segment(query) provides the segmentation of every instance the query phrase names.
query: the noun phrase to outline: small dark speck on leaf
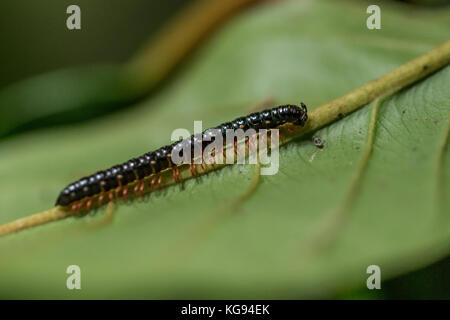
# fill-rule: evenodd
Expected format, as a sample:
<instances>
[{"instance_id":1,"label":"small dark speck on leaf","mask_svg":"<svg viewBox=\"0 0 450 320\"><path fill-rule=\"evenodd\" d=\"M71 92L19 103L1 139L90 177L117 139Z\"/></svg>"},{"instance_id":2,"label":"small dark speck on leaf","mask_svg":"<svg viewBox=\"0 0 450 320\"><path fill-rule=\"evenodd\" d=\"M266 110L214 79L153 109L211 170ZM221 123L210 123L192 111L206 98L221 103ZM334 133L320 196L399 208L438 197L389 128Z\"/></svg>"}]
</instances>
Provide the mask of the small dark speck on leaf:
<instances>
[{"instance_id":1,"label":"small dark speck on leaf","mask_svg":"<svg viewBox=\"0 0 450 320\"><path fill-rule=\"evenodd\" d=\"M321 149L324 147L324 144L321 138L317 136L313 136L312 139L313 142L315 146Z\"/></svg>"},{"instance_id":2,"label":"small dark speck on leaf","mask_svg":"<svg viewBox=\"0 0 450 320\"><path fill-rule=\"evenodd\" d=\"M413 147L412 150L414 153L417 149L417 147Z\"/></svg>"},{"instance_id":3,"label":"small dark speck on leaf","mask_svg":"<svg viewBox=\"0 0 450 320\"><path fill-rule=\"evenodd\" d=\"M344 115L341 113L339 113L338 116L340 119L343 118Z\"/></svg>"},{"instance_id":4,"label":"small dark speck on leaf","mask_svg":"<svg viewBox=\"0 0 450 320\"><path fill-rule=\"evenodd\" d=\"M436 124L438 123L438 120L435 120L433 121L435 125Z\"/></svg>"},{"instance_id":5,"label":"small dark speck on leaf","mask_svg":"<svg viewBox=\"0 0 450 320\"><path fill-rule=\"evenodd\" d=\"M423 68L423 70L427 70L428 69L428 65L424 65Z\"/></svg>"},{"instance_id":6,"label":"small dark speck on leaf","mask_svg":"<svg viewBox=\"0 0 450 320\"><path fill-rule=\"evenodd\" d=\"M358 146L356 146L355 149L358 150L361 148Z\"/></svg>"},{"instance_id":7,"label":"small dark speck on leaf","mask_svg":"<svg viewBox=\"0 0 450 320\"><path fill-rule=\"evenodd\" d=\"M404 110L403 109L402 114L405 114L406 112L406 110Z\"/></svg>"}]
</instances>

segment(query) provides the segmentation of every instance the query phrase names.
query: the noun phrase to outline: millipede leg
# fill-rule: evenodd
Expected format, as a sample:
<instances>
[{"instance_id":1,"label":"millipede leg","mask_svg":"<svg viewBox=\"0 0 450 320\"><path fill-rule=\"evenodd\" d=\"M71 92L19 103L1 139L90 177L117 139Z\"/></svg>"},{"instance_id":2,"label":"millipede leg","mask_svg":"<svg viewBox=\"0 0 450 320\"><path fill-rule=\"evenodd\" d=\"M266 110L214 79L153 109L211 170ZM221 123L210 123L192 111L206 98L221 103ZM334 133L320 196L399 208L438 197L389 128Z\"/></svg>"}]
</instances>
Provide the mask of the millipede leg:
<instances>
[{"instance_id":1,"label":"millipede leg","mask_svg":"<svg viewBox=\"0 0 450 320\"><path fill-rule=\"evenodd\" d=\"M162 189L162 175L159 175L158 180L158 188L161 189Z\"/></svg>"},{"instance_id":2,"label":"millipede leg","mask_svg":"<svg viewBox=\"0 0 450 320\"><path fill-rule=\"evenodd\" d=\"M79 201L77 204L76 212L80 211L82 207L84 202L83 201Z\"/></svg>"},{"instance_id":3,"label":"millipede leg","mask_svg":"<svg viewBox=\"0 0 450 320\"><path fill-rule=\"evenodd\" d=\"M139 192L140 190L140 195L143 196L144 196L144 193L145 183L143 180L140 185Z\"/></svg>"},{"instance_id":4,"label":"millipede leg","mask_svg":"<svg viewBox=\"0 0 450 320\"><path fill-rule=\"evenodd\" d=\"M175 183L179 182L177 180L175 169L175 167L172 167L172 175L174 179Z\"/></svg>"},{"instance_id":5,"label":"millipede leg","mask_svg":"<svg viewBox=\"0 0 450 320\"><path fill-rule=\"evenodd\" d=\"M89 211L91 209L93 202L93 201L94 200L91 199L87 200L85 208L86 208L86 211Z\"/></svg>"},{"instance_id":6,"label":"millipede leg","mask_svg":"<svg viewBox=\"0 0 450 320\"><path fill-rule=\"evenodd\" d=\"M172 171L173 177L176 183L179 183L180 182L179 177L179 171L178 167L174 166L173 168L172 166Z\"/></svg>"},{"instance_id":7,"label":"millipede leg","mask_svg":"<svg viewBox=\"0 0 450 320\"><path fill-rule=\"evenodd\" d=\"M191 163L190 162L189 169L190 171L192 176L195 177L196 175L196 169L195 164Z\"/></svg>"},{"instance_id":8,"label":"millipede leg","mask_svg":"<svg viewBox=\"0 0 450 320\"><path fill-rule=\"evenodd\" d=\"M123 187L119 186L115 189L115 193L116 197L119 197L120 192L122 188Z\"/></svg>"},{"instance_id":9,"label":"millipede leg","mask_svg":"<svg viewBox=\"0 0 450 320\"><path fill-rule=\"evenodd\" d=\"M72 213L75 213L73 214L77 213L78 206L77 203L73 203L71 206L71 209Z\"/></svg>"},{"instance_id":10,"label":"millipede leg","mask_svg":"<svg viewBox=\"0 0 450 320\"><path fill-rule=\"evenodd\" d=\"M138 182L133 189L133 194L136 199L138 196L138 192L140 184L139 182Z\"/></svg>"},{"instance_id":11,"label":"millipede leg","mask_svg":"<svg viewBox=\"0 0 450 320\"><path fill-rule=\"evenodd\" d=\"M197 164L194 163L193 166L194 170L197 176L198 175L199 175L198 171Z\"/></svg>"},{"instance_id":12,"label":"millipede leg","mask_svg":"<svg viewBox=\"0 0 450 320\"><path fill-rule=\"evenodd\" d=\"M129 187L125 186L122 192L122 196L124 201L125 201L127 200L128 188Z\"/></svg>"},{"instance_id":13,"label":"millipede leg","mask_svg":"<svg viewBox=\"0 0 450 320\"><path fill-rule=\"evenodd\" d=\"M114 200L114 195L112 190L108 193L109 201L113 202Z\"/></svg>"},{"instance_id":14,"label":"millipede leg","mask_svg":"<svg viewBox=\"0 0 450 320\"><path fill-rule=\"evenodd\" d=\"M156 180L156 176L152 178L150 183L150 187L153 192L154 190L154 188Z\"/></svg>"},{"instance_id":15,"label":"millipede leg","mask_svg":"<svg viewBox=\"0 0 450 320\"><path fill-rule=\"evenodd\" d=\"M101 205L103 201L104 197L104 195L105 194L101 193L98 198L98 205Z\"/></svg>"},{"instance_id":16,"label":"millipede leg","mask_svg":"<svg viewBox=\"0 0 450 320\"><path fill-rule=\"evenodd\" d=\"M176 167L176 172L177 182L178 182L182 181L180 179L180 174L179 167Z\"/></svg>"}]
</instances>

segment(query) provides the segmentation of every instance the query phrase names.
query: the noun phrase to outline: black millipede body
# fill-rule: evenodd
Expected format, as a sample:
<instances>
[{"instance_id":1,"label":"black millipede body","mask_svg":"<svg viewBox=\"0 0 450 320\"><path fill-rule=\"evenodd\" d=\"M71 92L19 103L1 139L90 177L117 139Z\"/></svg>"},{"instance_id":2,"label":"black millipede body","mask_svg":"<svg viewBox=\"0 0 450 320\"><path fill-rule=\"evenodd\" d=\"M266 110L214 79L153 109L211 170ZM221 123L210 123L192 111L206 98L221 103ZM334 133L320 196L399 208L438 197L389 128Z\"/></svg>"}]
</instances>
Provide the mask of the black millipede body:
<instances>
[{"instance_id":1,"label":"black millipede body","mask_svg":"<svg viewBox=\"0 0 450 320\"><path fill-rule=\"evenodd\" d=\"M173 148L179 147L180 141L170 145L162 147L156 151L150 152L121 164L80 179L70 184L61 191L56 201L56 205L63 206L67 206L83 199L101 194L143 179L148 176L157 174L166 169L177 165L171 161L171 155ZM224 123L212 129L216 129L225 137L226 129L241 129L246 130L251 128L255 130L264 129L272 129L286 123L294 123L292 124L303 126L307 119L307 109L305 104L301 103L300 107L295 105L284 105L258 112L252 113L244 117L238 118L231 122ZM200 139L209 143L211 141L210 137L205 137L211 133L205 130L202 135L193 135L187 139L192 146L192 153L194 144ZM201 143L203 149L207 144Z\"/></svg>"}]
</instances>

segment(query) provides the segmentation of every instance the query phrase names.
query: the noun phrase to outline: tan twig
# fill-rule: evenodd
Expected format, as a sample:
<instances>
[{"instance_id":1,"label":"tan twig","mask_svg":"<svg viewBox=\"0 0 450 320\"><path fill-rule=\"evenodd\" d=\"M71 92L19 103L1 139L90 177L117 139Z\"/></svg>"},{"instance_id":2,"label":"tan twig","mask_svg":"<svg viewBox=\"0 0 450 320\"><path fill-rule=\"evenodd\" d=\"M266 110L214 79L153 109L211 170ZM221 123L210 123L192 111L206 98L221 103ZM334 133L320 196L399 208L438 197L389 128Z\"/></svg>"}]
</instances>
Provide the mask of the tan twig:
<instances>
[{"instance_id":1,"label":"tan twig","mask_svg":"<svg viewBox=\"0 0 450 320\"><path fill-rule=\"evenodd\" d=\"M195 47L210 34L221 24L235 14L249 5L267 0L197 0L178 14L158 33L156 37L140 50L136 56L127 64L125 73L127 81L138 93L144 92L158 84L178 65L183 61L188 54L192 52Z\"/></svg>"},{"instance_id":2,"label":"tan twig","mask_svg":"<svg viewBox=\"0 0 450 320\"><path fill-rule=\"evenodd\" d=\"M37 226L45 224L49 222L60 220L68 217L74 215L69 211L63 210L57 206L52 209L45 211L32 215L1 225L0 226L0 237L8 234Z\"/></svg>"}]
</instances>

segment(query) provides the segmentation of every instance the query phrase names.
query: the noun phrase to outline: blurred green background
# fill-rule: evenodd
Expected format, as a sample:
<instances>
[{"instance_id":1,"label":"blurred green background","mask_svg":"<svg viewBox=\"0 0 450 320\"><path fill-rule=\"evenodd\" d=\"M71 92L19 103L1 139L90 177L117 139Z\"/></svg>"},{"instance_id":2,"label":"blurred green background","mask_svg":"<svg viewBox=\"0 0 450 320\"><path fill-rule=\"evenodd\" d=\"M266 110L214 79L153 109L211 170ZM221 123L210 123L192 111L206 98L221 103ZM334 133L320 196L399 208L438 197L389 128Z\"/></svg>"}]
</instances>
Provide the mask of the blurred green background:
<instances>
[{"instance_id":1,"label":"blurred green background","mask_svg":"<svg viewBox=\"0 0 450 320\"><path fill-rule=\"evenodd\" d=\"M185 0L151 1L141 0L129 0L126 4L121 0L73 1L66 0L58 1L50 0L34 1L24 0L12 1L6 0L0 2L0 38L2 42L2 49L0 53L1 64L0 85L2 87L31 76L68 67L102 64L113 64L126 62L136 51L147 40L178 10L191 1ZM82 30L71 31L66 28L66 8L72 4L79 5L82 10Z\"/></svg>"},{"instance_id":2,"label":"blurred green background","mask_svg":"<svg viewBox=\"0 0 450 320\"><path fill-rule=\"evenodd\" d=\"M101 159L126 160L127 156L146 151L147 138L160 127L172 120L175 126L188 126L192 120L189 111L198 118L203 116L209 124L243 113L251 106L270 95L282 104L286 98L294 99L297 87L306 96L309 87L314 91L310 98L314 107L355 87L430 49L448 38L450 26L450 12L447 1L385 1L381 3L383 28L378 38L364 29L366 1L342 1L342 6L298 0L292 11L309 14L302 28L297 28L295 19L284 26L279 17L291 18L281 4L265 4L244 10L225 24L195 51L160 86L137 95L122 82L122 68L175 13L190 5L192 1L172 0L168 1L120 0L74 1L14 1L6 0L0 2L0 140L2 191L9 190L2 197L1 223L49 208L54 203L48 202L62 182L86 173L80 166L95 169L110 163ZM0 297L5 298L39 297L38 290L46 287L38 279L30 293L20 292L27 287L22 284L12 291L13 283L25 273L28 280L39 275L52 278L51 272L43 269L61 254L64 248L45 247L50 240L60 239L58 222L51 226L30 230L31 236L19 234L0 240L0 252L3 256L0 266ZM450 257L425 267L407 268L382 284L382 291L371 292L354 284L322 294L298 293L299 297L307 296L337 298L450 298ZM302 32L301 44L312 53L299 53L297 57L313 59L316 54L324 60L312 62L324 67L320 70L308 69L308 61L301 62L306 74L292 88L276 87L274 92L269 82L261 82L265 72L243 74L249 87L232 87L233 75L226 73L227 64L232 65L257 63L259 57L249 58L252 43L259 43L261 62L270 61L269 55L295 62L297 53L281 52L283 41L293 41L295 32ZM113 132L114 123L140 118L140 109L153 116L153 107L157 115L148 133L137 139L136 146L127 146L128 135L121 139L120 132L111 133L121 151L112 149L112 144L102 149L86 140L106 141L106 135L92 129L97 120L102 132ZM206 297L205 287L195 288L195 283L182 289L171 283L160 297ZM49 161L56 173L45 181L45 154L52 151L47 148L54 143L62 151L54 157L73 169L68 172ZM71 4L80 5L82 13L82 30L70 31L65 27L66 8ZM26 255L34 248L36 239L47 260L28 268ZM99 243L99 248L105 249L107 240L120 236L120 221L108 235L95 238L95 230L88 236ZM146 273L141 271L142 282L137 294L115 293L111 297L159 297L153 293L147 295L145 281ZM85 237L77 228L84 229L81 221L72 219L61 226L80 237ZM270 70L267 74L277 80L293 77L285 65L286 69ZM32 197L33 190L40 190L51 185L51 191L44 191L28 204L16 204L22 197ZM151 148L169 142L165 133L149 139ZM42 147L34 159L31 151L20 158L12 156L41 143ZM26 175L34 160L43 170L42 176ZM62 133L64 138L73 137L66 144L73 144L73 154L63 148L64 142L54 137ZM87 149L85 162L76 167L76 150ZM50 283L47 297L58 298L59 291ZM224 97L230 92L231 98L223 103L220 94L213 95L222 84ZM338 44L347 41L346 32L355 29L350 45ZM7 175L11 168L24 173L20 178ZM95 246L83 259L95 261ZM23 188L31 176L34 186L41 184L45 187ZM169 194L168 202L161 206L174 207L176 199ZM106 297L99 290L81 297ZM116 215L124 216L135 209L119 209ZM182 276L201 269L194 263ZM133 221L125 223L125 229L134 234ZM163 228L171 228L171 219L160 221ZM170 107L187 103L186 112ZM273 29L270 20L270 5L274 6ZM232 178L221 176L207 178L227 181ZM345 12L352 18L339 23ZM220 288L215 288L215 296L222 297ZM295 287L286 296L295 297ZM338 74L350 82L342 84ZM152 207L154 203L143 203L141 207ZM151 237L142 236L142 241L152 241ZM222 114L217 120L213 115L216 111ZM299 151L310 147L298 144ZM234 290L224 288L225 295ZM189 105L200 104L199 110ZM358 66L351 70L354 60ZM335 49L335 56L327 52ZM249 47L235 46L248 43ZM9 275L19 265L16 273ZM246 88L253 92L243 93ZM46 239L43 233L51 234Z\"/></svg>"}]
</instances>

